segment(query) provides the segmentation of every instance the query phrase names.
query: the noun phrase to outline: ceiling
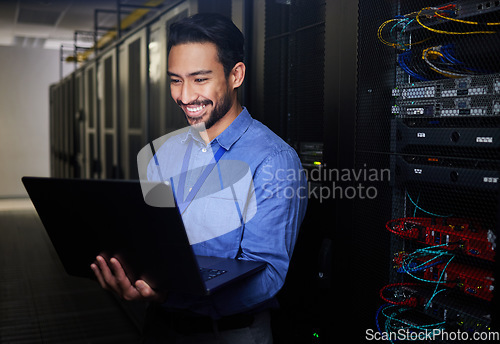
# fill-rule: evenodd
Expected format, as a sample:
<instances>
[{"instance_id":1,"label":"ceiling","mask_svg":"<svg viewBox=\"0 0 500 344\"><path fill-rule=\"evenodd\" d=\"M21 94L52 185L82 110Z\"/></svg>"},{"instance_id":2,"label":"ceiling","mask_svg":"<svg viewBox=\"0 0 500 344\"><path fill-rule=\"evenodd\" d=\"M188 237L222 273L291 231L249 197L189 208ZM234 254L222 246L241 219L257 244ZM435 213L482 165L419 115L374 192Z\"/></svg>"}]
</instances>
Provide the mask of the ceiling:
<instances>
[{"instance_id":1,"label":"ceiling","mask_svg":"<svg viewBox=\"0 0 500 344\"><path fill-rule=\"evenodd\" d=\"M70 49L74 47L74 31L85 31L90 32L94 30L94 9L109 9L116 10L118 0L0 0L0 45L43 48L48 49L60 49L62 43ZM99 26L116 26L117 18L116 14L99 12L98 19ZM91 34L87 36L82 33L78 35L79 39L78 46L87 47L91 46L93 42ZM127 2L122 0L122 4Z\"/></svg>"}]
</instances>

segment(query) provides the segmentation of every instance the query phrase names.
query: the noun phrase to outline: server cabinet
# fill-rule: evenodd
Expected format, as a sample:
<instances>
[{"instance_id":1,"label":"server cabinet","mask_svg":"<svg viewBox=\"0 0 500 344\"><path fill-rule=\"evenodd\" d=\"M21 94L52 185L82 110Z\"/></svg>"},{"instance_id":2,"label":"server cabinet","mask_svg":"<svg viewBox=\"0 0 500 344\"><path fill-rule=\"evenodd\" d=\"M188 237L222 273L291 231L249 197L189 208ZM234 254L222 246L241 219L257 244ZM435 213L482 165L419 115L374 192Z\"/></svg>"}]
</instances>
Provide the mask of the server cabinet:
<instances>
[{"instance_id":1,"label":"server cabinet","mask_svg":"<svg viewBox=\"0 0 500 344\"><path fill-rule=\"evenodd\" d=\"M74 162L73 158L74 146L73 138L74 138L73 126L74 120L73 110L74 102L73 93L74 79L72 74L62 80L58 88L57 103L57 112L53 134L55 139L56 155L58 161L57 176L69 178L74 176Z\"/></svg>"},{"instance_id":2,"label":"server cabinet","mask_svg":"<svg viewBox=\"0 0 500 344\"><path fill-rule=\"evenodd\" d=\"M55 177L59 175L59 165L58 146L58 142L59 136L56 134L58 130L57 129L59 114L59 110L60 106L59 99L60 99L59 94L60 84L55 84L50 86L50 120L49 124L50 132L50 138L51 176Z\"/></svg>"},{"instance_id":3,"label":"server cabinet","mask_svg":"<svg viewBox=\"0 0 500 344\"><path fill-rule=\"evenodd\" d=\"M78 178L85 178L85 119L85 112L84 105L85 107L84 90L84 74L83 70L79 70L74 75L74 124L73 128L74 136L74 160L74 176Z\"/></svg>"},{"instance_id":4,"label":"server cabinet","mask_svg":"<svg viewBox=\"0 0 500 344\"><path fill-rule=\"evenodd\" d=\"M85 133L85 147L84 151L85 161L85 177L93 179L99 179L101 176L101 165L99 157L99 147L98 126L99 120L98 113L97 90L97 74L96 65L95 61L85 66L83 70L84 76L84 85Z\"/></svg>"},{"instance_id":5,"label":"server cabinet","mask_svg":"<svg viewBox=\"0 0 500 344\"><path fill-rule=\"evenodd\" d=\"M119 113L120 125L120 162L122 174L121 176L127 179L138 179L137 166L137 153L147 142L147 49L148 47L146 30L145 28L127 39L119 46L119 69L120 109Z\"/></svg>"},{"instance_id":6,"label":"server cabinet","mask_svg":"<svg viewBox=\"0 0 500 344\"><path fill-rule=\"evenodd\" d=\"M457 1L392 1L360 2L358 65L358 102L356 156L358 163L369 161L390 169L390 183L384 185L384 201L355 209L359 237L370 241L357 244L371 260L360 259L361 264L373 270L358 307L372 308L371 326L367 315L362 335L365 340L384 338L391 341L431 340L444 343L462 341L498 340L498 311L495 291L498 265L496 251L499 204L500 152L497 141L500 134L498 100L500 37L497 29L500 24L500 7L497 2Z\"/></svg>"},{"instance_id":7,"label":"server cabinet","mask_svg":"<svg viewBox=\"0 0 500 344\"><path fill-rule=\"evenodd\" d=\"M49 121L49 137L50 135L49 144L50 168L50 175L55 177L55 153L53 133L54 133L55 112L56 104L56 93L57 85L52 83L49 88L49 114L50 112Z\"/></svg>"},{"instance_id":8,"label":"server cabinet","mask_svg":"<svg viewBox=\"0 0 500 344\"><path fill-rule=\"evenodd\" d=\"M162 16L154 23L150 26L149 45L149 86L150 92L149 96L150 112L149 123L150 141L167 133L181 128L187 124L182 111L172 98L170 94L169 79L167 75L168 60L167 51L167 44L169 28L172 23L196 13L196 4L191 1L185 1L170 10Z\"/></svg>"},{"instance_id":9,"label":"server cabinet","mask_svg":"<svg viewBox=\"0 0 500 344\"><path fill-rule=\"evenodd\" d=\"M99 158L101 169L101 177L108 179L116 178L120 176L118 149L118 128L117 105L117 57L116 50L114 47L99 58L97 62L97 95L99 119Z\"/></svg>"}]
</instances>

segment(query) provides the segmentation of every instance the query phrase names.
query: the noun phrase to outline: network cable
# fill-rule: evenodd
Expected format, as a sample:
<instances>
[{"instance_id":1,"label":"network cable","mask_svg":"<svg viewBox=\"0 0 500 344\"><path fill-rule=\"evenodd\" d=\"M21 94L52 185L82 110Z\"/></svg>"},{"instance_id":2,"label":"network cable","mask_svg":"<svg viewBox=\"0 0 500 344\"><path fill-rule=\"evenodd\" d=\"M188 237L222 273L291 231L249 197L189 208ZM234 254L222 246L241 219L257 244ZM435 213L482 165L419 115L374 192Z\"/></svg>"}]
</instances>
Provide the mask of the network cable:
<instances>
[{"instance_id":1,"label":"network cable","mask_svg":"<svg viewBox=\"0 0 500 344\"><path fill-rule=\"evenodd\" d=\"M412 53L411 49L398 55L397 60L398 63L401 68L408 74L416 79L420 80L421 81L427 81L430 80L414 71L408 66L408 61L411 59Z\"/></svg>"},{"instance_id":2,"label":"network cable","mask_svg":"<svg viewBox=\"0 0 500 344\"><path fill-rule=\"evenodd\" d=\"M390 19L381 24L378 29L377 34L378 39L384 44L400 50L408 50L411 46L415 45L420 44L427 41L433 37L428 37L418 42L405 44L405 43L387 41L383 36L383 31L385 27L390 23L397 22L397 23L393 25L390 31L391 37L392 35L396 41L397 38L394 33L396 26L397 28L400 24L404 24L401 29L400 33L403 33L408 27L411 24L416 20L405 17L401 18Z\"/></svg>"},{"instance_id":3,"label":"network cable","mask_svg":"<svg viewBox=\"0 0 500 344\"><path fill-rule=\"evenodd\" d=\"M405 318L407 313L412 311L414 308L391 304L385 304L380 306L376 313L375 319L377 328L381 334L383 331L387 334L397 334L396 338L387 338L392 343L398 339L402 339L398 334L404 333L404 331L400 331L407 329L413 331L428 331L431 329L444 330L445 321L425 324L416 324L415 321L411 321ZM381 315L386 318L383 329L380 325Z\"/></svg>"},{"instance_id":4,"label":"network cable","mask_svg":"<svg viewBox=\"0 0 500 344\"><path fill-rule=\"evenodd\" d=\"M446 16L443 15L437 12L435 12L435 15L440 18L447 20L456 22L461 23L473 25L474 25L495 26L500 25L500 22L487 22L481 23L479 22L469 21L453 18Z\"/></svg>"},{"instance_id":5,"label":"network cable","mask_svg":"<svg viewBox=\"0 0 500 344\"><path fill-rule=\"evenodd\" d=\"M439 33L439 34L460 35L485 34L494 34L498 32L494 31L468 31L464 32L458 31L448 31L436 29L430 27L426 25L422 22L422 17L432 18L436 17L468 24L472 24L479 25L479 23L460 20L444 16L439 14L438 11L441 9L433 7L427 7L421 9L417 14L415 18L418 23L424 28L432 32ZM500 23L486 23L486 25L500 25ZM432 11L432 14L423 14L424 11Z\"/></svg>"},{"instance_id":6,"label":"network cable","mask_svg":"<svg viewBox=\"0 0 500 344\"><path fill-rule=\"evenodd\" d=\"M432 70L447 77L452 78L458 78L465 77L479 73L463 68L462 63L451 56L449 50L445 50L445 53L442 52L442 46L438 46L436 47L431 47L424 49L422 54L422 58L429 66ZM455 68L455 71L438 67L439 64L442 64L447 67ZM456 67L465 69L465 71L456 71ZM431 62L431 60L435 60L437 59L441 60L441 62Z\"/></svg>"},{"instance_id":7,"label":"network cable","mask_svg":"<svg viewBox=\"0 0 500 344\"><path fill-rule=\"evenodd\" d=\"M408 192L406 192L406 194L411 203L418 209L423 212L429 215L436 217L441 217L445 218L448 217L452 217L453 215L454 214L446 215L442 215L430 212L422 208L415 203Z\"/></svg>"}]
</instances>

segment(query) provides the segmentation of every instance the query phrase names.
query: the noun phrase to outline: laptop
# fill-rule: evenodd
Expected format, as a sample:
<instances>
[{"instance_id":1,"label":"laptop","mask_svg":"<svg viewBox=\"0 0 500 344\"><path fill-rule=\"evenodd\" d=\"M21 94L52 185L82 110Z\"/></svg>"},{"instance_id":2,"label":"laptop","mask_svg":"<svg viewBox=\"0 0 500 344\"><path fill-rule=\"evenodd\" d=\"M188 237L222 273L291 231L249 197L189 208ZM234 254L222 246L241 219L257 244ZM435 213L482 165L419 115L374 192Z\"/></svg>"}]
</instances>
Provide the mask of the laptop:
<instances>
[{"instance_id":1,"label":"laptop","mask_svg":"<svg viewBox=\"0 0 500 344\"><path fill-rule=\"evenodd\" d=\"M200 295L208 295L241 279L256 273L265 268L265 263L213 257L195 256L187 236L181 216L174 202L172 207L155 207L147 204L141 188L141 182L137 180L105 180L71 179L36 177L23 177L22 181L53 245L68 275L96 279L90 267L98 254L108 259L115 257L120 261L128 277L134 282L139 279L144 279L153 289ZM168 183L152 183L151 188L153 196L165 195L172 198L172 190Z\"/></svg>"}]
</instances>

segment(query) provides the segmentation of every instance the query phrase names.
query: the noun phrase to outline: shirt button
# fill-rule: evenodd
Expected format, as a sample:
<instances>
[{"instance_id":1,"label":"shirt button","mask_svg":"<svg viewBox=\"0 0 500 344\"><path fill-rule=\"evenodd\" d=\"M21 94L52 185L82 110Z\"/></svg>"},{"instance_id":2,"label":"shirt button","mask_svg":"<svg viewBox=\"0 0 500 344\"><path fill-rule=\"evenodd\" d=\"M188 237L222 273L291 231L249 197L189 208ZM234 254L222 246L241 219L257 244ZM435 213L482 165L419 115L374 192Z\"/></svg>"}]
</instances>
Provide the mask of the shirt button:
<instances>
[{"instance_id":1,"label":"shirt button","mask_svg":"<svg viewBox=\"0 0 500 344\"><path fill-rule=\"evenodd\" d=\"M208 149L204 148L203 147L202 152L206 153L204 152L207 152L207 150Z\"/></svg>"}]
</instances>

